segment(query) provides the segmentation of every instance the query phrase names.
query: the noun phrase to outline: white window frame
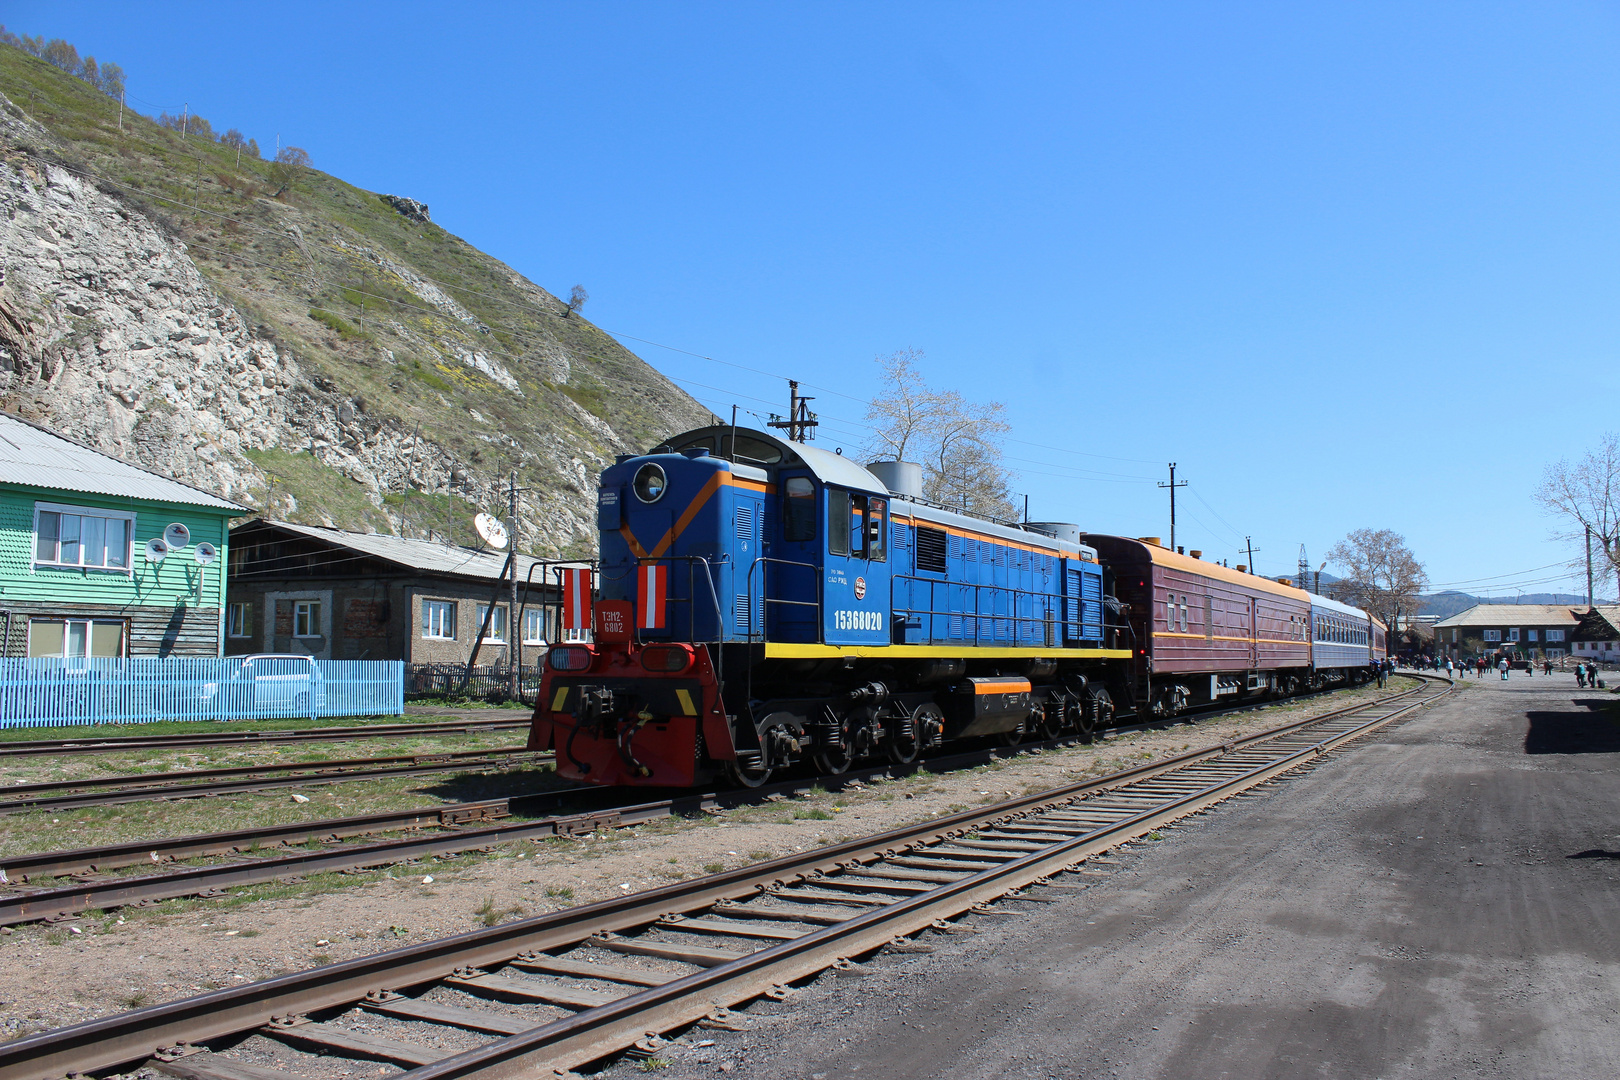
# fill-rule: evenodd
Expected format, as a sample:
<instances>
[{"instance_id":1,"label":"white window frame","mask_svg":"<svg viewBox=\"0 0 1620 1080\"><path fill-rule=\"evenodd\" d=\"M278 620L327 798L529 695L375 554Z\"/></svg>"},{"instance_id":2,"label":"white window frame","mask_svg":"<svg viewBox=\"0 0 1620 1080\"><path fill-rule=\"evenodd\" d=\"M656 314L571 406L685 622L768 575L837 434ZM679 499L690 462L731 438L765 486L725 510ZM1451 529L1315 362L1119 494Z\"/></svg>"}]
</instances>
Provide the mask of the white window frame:
<instances>
[{"instance_id":1,"label":"white window frame","mask_svg":"<svg viewBox=\"0 0 1620 1080\"><path fill-rule=\"evenodd\" d=\"M1500 643L1502 639L1500 630L1494 629L1483 630L1483 641L1489 643L1491 642Z\"/></svg>"},{"instance_id":2,"label":"white window frame","mask_svg":"<svg viewBox=\"0 0 1620 1080\"><path fill-rule=\"evenodd\" d=\"M1508 630L1508 643L1520 643L1520 628L1515 627Z\"/></svg>"},{"instance_id":3,"label":"white window frame","mask_svg":"<svg viewBox=\"0 0 1620 1080\"><path fill-rule=\"evenodd\" d=\"M236 639L243 639L252 637L252 601L241 601L228 603L226 623L226 637Z\"/></svg>"},{"instance_id":4,"label":"white window frame","mask_svg":"<svg viewBox=\"0 0 1620 1080\"><path fill-rule=\"evenodd\" d=\"M293 639L320 639L325 637L321 626L323 613L321 600L293 600ZM299 633L300 618L304 619L306 632Z\"/></svg>"},{"instance_id":5,"label":"white window frame","mask_svg":"<svg viewBox=\"0 0 1620 1080\"><path fill-rule=\"evenodd\" d=\"M1548 643L1563 643L1565 640L1565 631L1562 629L1547 629L1545 640Z\"/></svg>"},{"instance_id":6,"label":"white window frame","mask_svg":"<svg viewBox=\"0 0 1620 1080\"><path fill-rule=\"evenodd\" d=\"M1531 643L1537 642L1539 637L1537 629L1532 628L1527 630L1527 641Z\"/></svg>"},{"instance_id":7,"label":"white window frame","mask_svg":"<svg viewBox=\"0 0 1620 1080\"><path fill-rule=\"evenodd\" d=\"M523 620L521 643L527 646L543 646L547 644L545 637L545 609L541 607L530 607L523 610ZM531 623L533 630L531 634Z\"/></svg>"},{"instance_id":8,"label":"white window frame","mask_svg":"<svg viewBox=\"0 0 1620 1080\"><path fill-rule=\"evenodd\" d=\"M134 572L134 540L137 517L135 513L94 507L44 502L35 502L34 507L33 527L30 539L30 558L32 568L73 569L115 574L132 577ZM42 560L38 556L40 516L43 512L123 521L125 525L125 565L121 567L102 564L66 563L55 560ZM60 541L58 541L58 555L60 555Z\"/></svg>"},{"instance_id":9,"label":"white window frame","mask_svg":"<svg viewBox=\"0 0 1620 1080\"><path fill-rule=\"evenodd\" d=\"M454 600L422 599L422 619L423 625L419 635L425 640L456 641L458 605ZM449 634L444 633L443 619L435 621L430 614L430 610L441 615L448 614Z\"/></svg>"},{"instance_id":10,"label":"white window frame","mask_svg":"<svg viewBox=\"0 0 1620 1080\"><path fill-rule=\"evenodd\" d=\"M484 644L506 644L507 616L506 608L498 604L495 607L495 615L490 621L489 633L481 639ZM477 615L476 624L481 630L490 605L480 604L477 607Z\"/></svg>"}]
</instances>

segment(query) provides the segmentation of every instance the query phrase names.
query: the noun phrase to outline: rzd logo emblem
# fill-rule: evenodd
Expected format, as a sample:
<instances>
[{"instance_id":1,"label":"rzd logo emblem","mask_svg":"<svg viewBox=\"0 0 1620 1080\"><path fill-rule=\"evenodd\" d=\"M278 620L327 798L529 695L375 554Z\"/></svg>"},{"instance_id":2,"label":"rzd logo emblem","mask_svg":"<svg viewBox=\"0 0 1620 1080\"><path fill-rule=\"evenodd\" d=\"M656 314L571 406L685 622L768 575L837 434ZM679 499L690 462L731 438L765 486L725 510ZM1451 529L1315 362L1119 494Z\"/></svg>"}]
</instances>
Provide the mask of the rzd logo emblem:
<instances>
[{"instance_id":1,"label":"rzd logo emblem","mask_svg":"<svg viewBox=\"0 0 1620 1080\"><path fill-rule=\"evenodd\" d=\"M857 576L855 580L854 587L854 591L855 597L859 600L864 599L867 589L864 577Z\"/></svg>"}]
</instances>

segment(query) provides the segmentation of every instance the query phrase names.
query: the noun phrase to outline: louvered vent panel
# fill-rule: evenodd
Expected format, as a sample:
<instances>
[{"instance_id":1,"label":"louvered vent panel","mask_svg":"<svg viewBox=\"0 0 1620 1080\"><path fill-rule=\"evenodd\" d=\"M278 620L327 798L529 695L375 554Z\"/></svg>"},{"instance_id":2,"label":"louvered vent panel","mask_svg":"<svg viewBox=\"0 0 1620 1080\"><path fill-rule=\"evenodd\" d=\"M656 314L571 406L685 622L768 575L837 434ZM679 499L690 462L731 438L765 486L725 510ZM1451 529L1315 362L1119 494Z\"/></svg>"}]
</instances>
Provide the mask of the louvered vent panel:
<instances>
[{"instance_id":1,"label":"louvered vent panel","mask_svg":"<svg viewBox=\"0 0 1620 1080\"><path fill-rule=\"evenodd\" d=\"M917 527L917 553L916 558L918 570L939 573L945 573L947 569L947 534L942 530L925 527Z\"/></svg>"},{"instance_id":2,"label":"louvered vent panel","mask_svg":"<svg viewBox=\"0 0 1620 1080\"><path fill-rule=\"evenodd\" d=\"M735 517L736 536L741 540L754 540L754 506L750 503L740 503L736 506Z\"/></svg>"}]
</instances>

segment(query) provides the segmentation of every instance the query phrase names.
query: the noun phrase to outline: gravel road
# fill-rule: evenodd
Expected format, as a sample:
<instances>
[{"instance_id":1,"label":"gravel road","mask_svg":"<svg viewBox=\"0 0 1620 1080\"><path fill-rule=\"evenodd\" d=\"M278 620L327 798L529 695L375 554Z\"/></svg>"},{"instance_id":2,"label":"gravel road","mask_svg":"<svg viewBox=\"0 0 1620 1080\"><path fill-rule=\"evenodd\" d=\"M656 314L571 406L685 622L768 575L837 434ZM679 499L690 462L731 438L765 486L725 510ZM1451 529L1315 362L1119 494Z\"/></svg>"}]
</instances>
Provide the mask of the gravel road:
<instances>
[{"instance_id":1,"label":"gravel road","mask_svg":"<svg viewBox=\"0 0 1620 1080\"><path fill-rule=\"evenodd\" d=\"M1258 1078L1263 1077L1588 1077L1620 1075L1620 791L1620 726L1608 694L1577 691L1570 675L1470 682L1461 696L1260 795L1242 798L1129 849L1092 888L1052 904L1020 904L1017 918L981 919L976 936L932 936L933 955L878 957L860 978L824 976L787 1003L756 1005L748 1032L693 1031L665 1052L667 1077L952 1077ZM628 1078L635 1066L624 1061L608 1073Z\"/></svg>"}]
</instances>

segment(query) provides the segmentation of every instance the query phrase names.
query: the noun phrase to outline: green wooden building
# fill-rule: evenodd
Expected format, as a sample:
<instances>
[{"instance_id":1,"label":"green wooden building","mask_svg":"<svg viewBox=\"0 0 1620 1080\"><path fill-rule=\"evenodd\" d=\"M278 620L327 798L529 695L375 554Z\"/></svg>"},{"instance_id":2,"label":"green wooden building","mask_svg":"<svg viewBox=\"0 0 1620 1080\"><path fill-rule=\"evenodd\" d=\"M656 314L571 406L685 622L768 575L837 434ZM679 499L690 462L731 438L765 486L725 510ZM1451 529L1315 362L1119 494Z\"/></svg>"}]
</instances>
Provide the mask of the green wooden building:
<instances>
[{"instance_id":1,"label":"green wooden building","mask_svg":"<svg viewBox=\"0 0 1620 1080\"><path fill-rule=\"evenodd\" d=\"M221 656L229 521L245 508L91 449L14 416L0 412L0 656Z\"/></svg>"}]
</instances>

